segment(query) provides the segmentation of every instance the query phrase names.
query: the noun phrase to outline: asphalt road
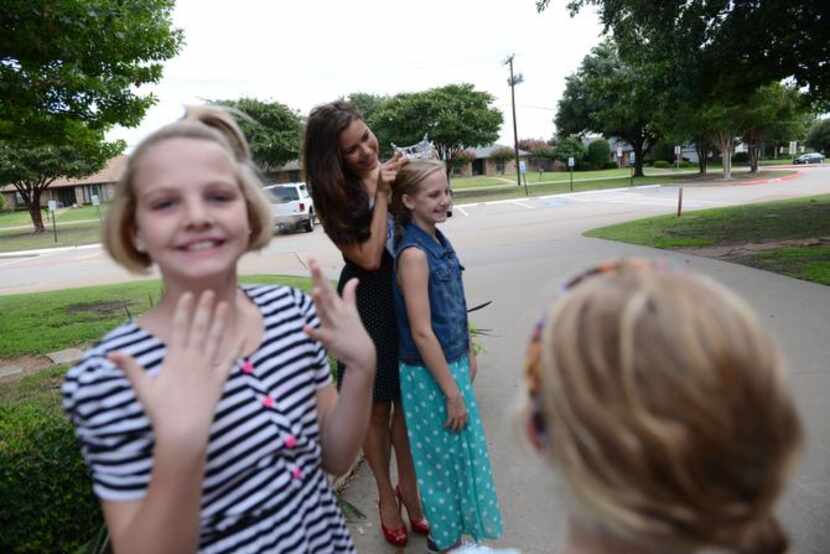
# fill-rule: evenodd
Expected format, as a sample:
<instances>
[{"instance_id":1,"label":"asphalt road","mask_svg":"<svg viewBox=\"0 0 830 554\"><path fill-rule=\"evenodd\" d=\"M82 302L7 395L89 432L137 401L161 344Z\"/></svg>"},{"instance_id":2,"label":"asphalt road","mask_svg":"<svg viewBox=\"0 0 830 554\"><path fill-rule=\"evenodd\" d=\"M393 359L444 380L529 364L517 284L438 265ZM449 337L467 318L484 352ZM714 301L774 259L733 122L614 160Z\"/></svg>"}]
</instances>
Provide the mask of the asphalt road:
<instances>
[{"instance_id":1,"label":"asphalt road","mask_svg":"<svg viewBox=\"0 0 830 554\"><path fill-rule=\"evenodd\" d=\"M733 288L753 305L771 332L778 337L792 368L792 382L809 436L808 451L780 511L795 540L794 553L811 554L830 553L830 367L830 292L826 287L723 262L583 237L581 233L592 227L675 211L677 199L676 187L650 187L456 206L455 215L444 227L466 267L465 280L469 305L492 299L494 304L471 317L478 326L492 329L495 336L486 339L487 352L481 357L477 391L490 445L496 481L505 521L505 537L499 544L514 546L530 553L556 551L561 540L566 497L547 470L523 448L510 418L521 381L521 365L526 337L545 304L555 296L561 281L580 269L608 258L630 255L659 257L704 273ZM29 257L0 257L0 295L129 280L134 278L113 264L96 246ZM685 187L683 208L690 210L830 192L830 168L809 167L792 180L749 185ZM313 233L278 236L264 252L244 257L240 273L306 273L301 260L314 255L332 277L338 274L341 263L339 254L318 227ZM369 518L351 525L359 552L389 552L379 535L374 492L367 469L361 469L345 496ZM423 542L415 539L408 551L423 551Z\"/></svg>"}]
</instances>

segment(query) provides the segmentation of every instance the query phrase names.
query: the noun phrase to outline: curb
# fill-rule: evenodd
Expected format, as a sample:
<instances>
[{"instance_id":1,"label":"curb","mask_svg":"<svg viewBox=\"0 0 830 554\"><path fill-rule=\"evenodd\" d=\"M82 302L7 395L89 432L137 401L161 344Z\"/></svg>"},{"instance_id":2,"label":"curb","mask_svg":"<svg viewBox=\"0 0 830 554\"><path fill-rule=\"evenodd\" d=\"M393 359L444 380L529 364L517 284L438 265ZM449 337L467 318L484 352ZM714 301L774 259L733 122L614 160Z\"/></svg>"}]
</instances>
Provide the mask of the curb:
<instances>
[{"instance_id":1,"label":"curb","mask_svg":"<svg viewBox=\"0 0 830 554\"><path fill-rule=\"evenodd\" d=\"M542 199L559 198L570 198L610 192L621 192L637 190L651 189L660 188L664 186L659 184L644 185L590 190L571 193L565 193L540 196L533 196L532 198ZM484 205L494 205L526 200L529 197L514 198L464 204L453 204L454 208L462 208Z\"/></svg>"},{"instance_id":2,"label":"curb","mask_svg":"<svg viewBox=\"0 0 830 554\"><path fill-rule=\"evenodd\" d=\"M32 256L37 256L45 254L65 251L89 249L94 248L101 247L101 243L90 244L71 246L39 249L23 251L19 251L0 253L0 259L5 258L10 258Z\"/></svg>"}]
</instances>

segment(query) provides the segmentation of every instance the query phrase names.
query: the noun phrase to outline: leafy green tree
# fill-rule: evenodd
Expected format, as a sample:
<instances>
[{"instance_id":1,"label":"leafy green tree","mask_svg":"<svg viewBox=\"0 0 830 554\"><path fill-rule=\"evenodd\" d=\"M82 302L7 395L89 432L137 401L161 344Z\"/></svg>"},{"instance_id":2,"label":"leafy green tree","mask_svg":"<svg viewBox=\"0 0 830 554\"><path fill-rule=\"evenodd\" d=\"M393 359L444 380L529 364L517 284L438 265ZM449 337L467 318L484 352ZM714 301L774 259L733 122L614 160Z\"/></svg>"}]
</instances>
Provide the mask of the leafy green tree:
<instances>
[{"instance_id":1,"label":"leafy green tree","mask_svg":"<svg viewBox=\"0 0 830 554\"><path fill-rule=\"evenodd\" d=\"M41 232L45 230L42 218L41 194L59 177L82 178L101 170L109 159L121 153L127 145L122 141L104 142L104 131L88 128L77 122L67 122L68 136L59 144L45 144L41 141L31 142L24 140L0 140L0 186L13 185L22 198L30 214L35 232Z\"/></svg>"},{"instance_id":2,"label":"leafy green tree","mask_svg":"<svg viewBox=\"0 0 830 554\"><path fill-rule=\"evenodd\" d=\"M619 137L632 146L635 154L635 175L642 176L643 158L651 149L659 137L655 104L654 84L648 74L622 61L613 42L606 40L591 50L590 54L584 58L580 67L576 73L566 78L566 86L562 97L559 101L555 122L559 135L582 135L588 132L596 132L608 137Z\"/></svg>"},{"instance_id":3,"label":"leafy green tree","mask_svg":"<svg viewBox=\"0 0 830 554\"><path fill-rule=\"evenodd\" d=\"M810 114L800 92L795 87L772 83L755 91L747 100L740 115L740 124L742 131L742 140L748 147L751 172L757 172L761 151L765 143L775 144L801 138L805 133Z\"/></svg>"},{"instance_id":4,"label":"leafy green tree","mask_svg":"<svg viewBox=\"0 0 830 554\"><path fill-rule=\"evenodd\" d=\"M515 158L514 150L508 147L499 147L490 153L490 158L497 163L497 166L500 166L500 173L504 175L505 169L505 163Z\"/></svg>"},{"instance_id":5,"label":"leafy green tree","mask_svg":"<svg viewBox=\"0 0 830 554\"><path fill-rule=\"evenodd\" d=\"M476 158L475 150L464 148L453 153L448 164L451 170L451 171L460 170L468 163L472 163Z\"/></svg>"},{"instance_id":6,"label":"leafy green tree","mask_svg":"<svg viewBox=\"0 0 830 554\"><path fill-rule=\"evenodd\" d=\"M574 157L575 166L580 167L587 153L587 149L580 139L575 136L562 138L555 148L555 155L558 160L567 165L569 157Z\"/></svg>"},{"instance_id":7,"label":"leafy green tree","mask_svg":"<svg viewBox=\"0 0 830 554\"><path fill-rule=\"evenodd\" d=\"M370 119L372 115L389 97L385 95L379 95L363 92L355 92L346 97L361 113L366 121Z\"/></svg>"},{"instance_id":8,"label":"leafy green tree","mask_svg":"<svg viewBox=\"0 0 830 554\"><path fill-rule=\"evenodd\" d=\"M726 96L729 102L772 82L793 78L799 87L806 87L809 98L818 105L830 106L830 34L830 3L818 1L766 0L666 0L658 2L651 0L572 0L567 4L573 14L586 7L596 7L606 30L611 32L620 48L623 59L635 65L649 65L663 83L663 87L655 90L674 89L684 83L693 83L708 96ZM542 11L548 6L549 0L536 0L537 10Z\"/></svg>"},{"instance_id":9,"label":"leafy green tree","mask_svg":"<svg viewBox=\"0 0 830 554\"><path fill-rule=\"evenodd\" d=\"M37 139L44 144L71 143L73 139L69 134L75 124L66 122L81 122L92 130L104 130L116 124L130 127L139 124L146 111L156 100L152 94L141 94L137 91L142 85L159 82L163 63L177 54L183 42L182 32L172 27L173 0L93 0L56 2L52 0L5 0L0 38L0 139Z\"/></svg>"},{"instance_id":10,"label":"leafy green tree","mask_svg":"<svg viewBox=\"0 0 830 554\"><path fill-rule=\"evenodd\" d=\"M251 98L241 98L236 100L217 100L212 103L232 108L241 112L245 116L236 118L250 145L253 159L263 172L274 171L290 161L298 159L300 155L303 129L303 121L298 112L276 101L267 102Z\"/></svg>"},{"instance_id":11,"label":"leafy green tree","mask_svg":"<svg viewBox=\"0 0 830 554\"><path fill-rule=\"evenodd\" d=\"M586 159L591 168L597 170L602 169L609 163L611 152L610 146L607 140L603 139L595 139L588 146L586 155Z\"/></svg>"},{"instance_id":12,"label":"leafy green tree","mask_svg":"<svg viewBox=\"0 0 830 554\"><path fill-rule=\"evenodd\" d=\"M545 169L545 161L556 159L555 150L550 144L542 139L523 139L519 141L519 148L526 151L530 152L530 162L535 165L536 169L541 172Z\"/></svg>"},{"instance_id":13,"label":"leafy green tree","mask_svg":"<svg viewBox=\"0 0 830 554\"><path fill-rule=\"evenodd\" d=\"M805 142L807 146L825 154L826 155L830 155L830 118L826 118L818 121L813 124L809 131Z\"/></svg>"},{"instance_id":14,"label":"leafy green tree","mask_svg":"<svg viewBox=\"0 0 830 554\"><path fill-rule=\"evenodd\" d=\"M417 143L427 134L434 144L441 159L448 163L448 176L454 155L468 147L482 146L493 143L497 138L503 119L501 112L491 105L495 98L487 92L475 90L472 84L463 83L444 86L420 92L399 94L391 98L376 109L367 122L378 137L382 150L388 152L392 144L405 145Z\"/></svg>"}]
</instances>

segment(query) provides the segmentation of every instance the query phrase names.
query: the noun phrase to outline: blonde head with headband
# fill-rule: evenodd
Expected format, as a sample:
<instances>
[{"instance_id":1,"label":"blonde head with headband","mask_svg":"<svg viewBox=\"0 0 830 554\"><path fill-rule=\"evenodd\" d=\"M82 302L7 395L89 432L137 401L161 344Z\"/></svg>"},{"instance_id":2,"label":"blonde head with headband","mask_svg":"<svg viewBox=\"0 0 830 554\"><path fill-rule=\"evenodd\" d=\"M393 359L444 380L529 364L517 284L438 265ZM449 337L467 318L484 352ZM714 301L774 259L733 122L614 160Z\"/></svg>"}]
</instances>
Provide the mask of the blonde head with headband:
<instances>
[{"instance_id":1,"label":"blonde head with headband","mask_svg":"<svg viewBox=\"0 0 830 554\"><path fill-rule=\"evenodd\" d=\"M132 272L146 273L152 264L150 257L135 247L135 215L136 201L134 191L134 182L137 168L142 157L153 147L169 139L182 138L207 141L217 144L225 151L232 162L239 187L245 199L251 232L248 250L258 250L267 245L272 236L272 216L269 202L263 191L263 186L252 161L248 144L241 130L228 111L218 107L206 106L187 107L184 117L159 129L144 139L130 155L124 172L115 187L113 199L104 223L102 241L106 250L115 261Z\"/></svg>"},{"instance_id":2,"label":"blonde head with headband","mask_svg":"<svg viewBox=\"0 0 830 554\"><path fill-rule=\"evenodd\" d=\"M803 434L780 355L772 339L759 326L750 309L731 292L704 277L657 268L649 262L635 260L607 264L574 280L537 328L527 356L528 403L522 417L532 442L563 479L579 507L575 519L594 531L641 545L645 551L690 552L713 547L741 554L781 554L787 550L787 537L774 516L774 506L791 474L802 446Z\"/></svg>"}]
</instances>

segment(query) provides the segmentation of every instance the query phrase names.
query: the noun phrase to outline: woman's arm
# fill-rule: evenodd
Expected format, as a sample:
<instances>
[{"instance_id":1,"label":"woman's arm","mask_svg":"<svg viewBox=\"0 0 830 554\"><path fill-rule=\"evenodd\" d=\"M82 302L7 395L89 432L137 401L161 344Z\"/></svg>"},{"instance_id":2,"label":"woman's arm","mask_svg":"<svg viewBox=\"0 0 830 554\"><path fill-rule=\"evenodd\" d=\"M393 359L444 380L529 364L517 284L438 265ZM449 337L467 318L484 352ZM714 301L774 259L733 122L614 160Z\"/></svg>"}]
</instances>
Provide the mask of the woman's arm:
<instances>
[{"instance_id":1,"label":"woman's arm","mask_svg":"<svg viewBox=\"0 0 830 554\"><path fill-rule=\"evenodd\" d=\"M387 236L387 219L389 199L389 192L378 190L375 195L375 202L369 230L370 234L368 239L361 243L335 244L348 260L362 268L369 271L377 271L380 267Z\"/></svg>"},{"instance_id":2,"label":"woman's arm","mask_svg":"<svg viewBox=\"0 0 830 554\"><path fill-rule=\"evenodd\" d=\"M408 163L408 159L396 152L392 159L381 165L378 169L376 185L373 191L367 191L370 195L374 194L375 201L370 228L370 234L369 239L361 243L350 243L337 245L347 259L366 270L375 271L380 267L387 236L387 217L392 184L395 180L399 169Z\"/></svg>"},{"instance_id":3,"label":"woman's arm","mask_svg":"<svg viewBox=\"0 0 830 554\"><path fill-rule=\"evenodd\" d=\"M304 330L313 339L323 344L329 352L345 363L349 370L343 381L339 397L332 383L317 391L317 406L323 469L334 474L341 474L347 471L363 443L368 426L372 403L372 390L375 376L376 354L374 346L360 319L355 303L355 291L358 284L357 278L350 280L344 288L342 300L323 276L316 261L310 260L313 283L312 295L321 327L317 328L306 325Z\"/></svg>"},{"instance_id":4,"label":"woman's arm","mask_svg":"<svg viewBox=\"0 0 830 554\"><path fill-rule=\"evenodd\" d=\"M467 412L460 390L451 374L441 346L432 328L428 289L429 277L429 268L426 254L418 248L408 248L401 253L398 259L398 277L405 301L407 314L413 338L420 355L444 394L447 402L448 419L445 426L457 431L466 424Z\"/></svg>"}]
</instances>

